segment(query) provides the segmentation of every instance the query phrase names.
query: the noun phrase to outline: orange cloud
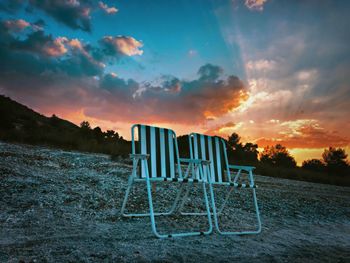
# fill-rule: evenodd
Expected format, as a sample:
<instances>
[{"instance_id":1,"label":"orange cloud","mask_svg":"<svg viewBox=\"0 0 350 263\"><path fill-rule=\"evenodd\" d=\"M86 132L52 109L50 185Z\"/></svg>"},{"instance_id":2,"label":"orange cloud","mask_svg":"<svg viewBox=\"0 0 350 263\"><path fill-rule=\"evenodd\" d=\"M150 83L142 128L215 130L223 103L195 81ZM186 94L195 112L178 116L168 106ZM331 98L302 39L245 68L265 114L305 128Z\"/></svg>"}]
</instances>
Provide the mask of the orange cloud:
<instances>
[{"instance_id":1,"label":"orange cloud","mask_svg":"<svg viewBox=\"0 0 350 263\"><path fill-rule=\"evenodd\" d=\"M65 47L65 43L69 40L65 37L58 37L52 41L45 43L46 44L42 47L42 51L48 56L56 57L64 55L67 51L67 48Z\"/></svg>"},{"instance_id":2,"label":"orange cloud","mask_svg":"<svg viewBox=\"0 0 350 263\"><path fill-rule=\"evenodd\" d=\"M218 125L210 129L205 131L204 133L208 135L215 135L222 136L224 133L226 136L228 129L232 134L232 129L234 129L236 125L236 124L232 122L228 122L220 125Z\"/></svg>"},{"instance_id":3,"label":"orange cloud","mask_svg":"<svg viewBox=\"0 0 350 263\"><path fill-rule=\"evenodd\" d=\"M118 36L114 37L110 36L104 36L101 42L109 49L109 52L113 54L118 53L128 56L141 55L143 54L143 50L138 49L144 45L139 41L137 40L132 37L122 36Z\"/></svg>"},{"instance_id":4,"label":"orange cloud","mask_svg":"<svg viewBox=\"0 0 350 263\"><path fill-rule=\"evenodd\" d=\"M263 9L264 4L268 1L266 0L245 0L245 5L251 10L262 11Z\"/></svg>"},{"instance_id":5,"label":"orange cloud","mask_svg":"<svg viewBox=\"0 0 350 263\"><path fill-rule=\"evenodd\" d=\"M260 147L264 147L268 145L273 145L279 143L289 148L319 148L332 146L337 147L344 147L350 144L350 139L339 135L336 131L327 130L320 126L316 120L297 120L295 121L290 121L281 123L280 126L281 131L279 132L279 136L276 138L261 138L255 141ZM286 128L286 130L282 129Z\"/></svg>"},{"instance_id":6,"label":"orange cloud","mask_svg":"<svg viewBox=\"0 0 350 263\"><path fill-rule=\"evenodd\" d=\"M112 120L119 120L139 122L152 122L156 121L165 123L202 124L210 118L216 118L221 116L238 107L248 96L243 83L240 79L234 76L230 76L224 80L219 79L220 68L209 64L200 68L199 78L192 81L181 81L175 78L166 79L160 86L142 85L132 80L126 81L110 74L106 75L101 82L101 91L99 96L104 107L87 107L85 113L90 116L97 118Z\"/></svg>"}]
</instances>

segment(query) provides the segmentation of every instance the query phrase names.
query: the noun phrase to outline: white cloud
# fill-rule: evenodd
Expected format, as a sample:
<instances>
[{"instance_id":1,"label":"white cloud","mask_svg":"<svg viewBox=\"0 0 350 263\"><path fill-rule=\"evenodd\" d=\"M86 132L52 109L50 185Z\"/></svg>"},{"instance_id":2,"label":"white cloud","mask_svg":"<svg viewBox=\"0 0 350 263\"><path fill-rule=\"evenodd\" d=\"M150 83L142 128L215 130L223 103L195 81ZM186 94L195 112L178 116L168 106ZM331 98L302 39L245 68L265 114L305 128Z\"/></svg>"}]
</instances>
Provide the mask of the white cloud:
<instances>
[{"instance_id":1,"label":"white cloud","mask_svg":"<svg viewBox=\"0 0 350 263\"><path fill-rule=\"evenodd\" d=\"M107 14L114 14L118 12L118 9L114 7L108 7L108 5L104 3L101 0L99 3L100 10L101 9Z\"/></svg>"}]
</instances>

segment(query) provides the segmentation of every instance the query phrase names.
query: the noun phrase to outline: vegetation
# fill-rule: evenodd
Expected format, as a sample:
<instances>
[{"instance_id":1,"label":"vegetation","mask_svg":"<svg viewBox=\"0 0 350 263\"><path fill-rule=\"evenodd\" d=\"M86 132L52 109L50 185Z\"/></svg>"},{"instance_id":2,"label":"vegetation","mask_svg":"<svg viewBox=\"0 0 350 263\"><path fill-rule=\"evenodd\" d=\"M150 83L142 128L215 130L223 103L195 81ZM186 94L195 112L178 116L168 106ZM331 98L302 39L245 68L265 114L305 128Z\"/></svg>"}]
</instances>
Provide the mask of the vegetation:
<instances>
[{"instance_id":1,"label":"vegetation","mask_svg":"<svg viewBox=\"0 0 350 263\"><path fill-rule=\"evenodd\" d=\"M243 163L243 162L247 165L256 165L258 162L258 145L256 144L251 143L247 143L243 145L240 141L240 137L237 133L233 133L232 135L228 137L227 142L228 147L227 149L229 162L232 163L234 162L239 163Z\"/></svg>"},{"instance_id":2,"label":"vegetation","mask_svg":"<svg viewBox=\"0 0 350 263\"><path fill-rule=\"evenodd\" d=\"M290 155L289 151L285 147L280 144L276 144L275 146L269 146L265 147L263 151L260 155L260 162L263 164L280 167L289 168L295 168L296 166L296 162L294 158Z\"/></svg>"},{"instance_id":3,"label":"vegetation","mask_svg":"<svg viewBox=\"0 0 350 263\"><path fill-rule=\"evenodd\" d=\"M131 147L130 142L125 140L116 132L112 130L102 131L100 127L92 128L89 122L84 121L78 126L68 121L61 119L54 115L51 117L44 116L4 96L0 96L0 140L33 144L37 144L58 147L66 149L104 153L112 155L112 157L125 156L129 154ZM350 185L350 166L347 160L347 155L344 149L330 147L323 152L322 159L317 159L305 160L301 167L297 167L295 159L290 154L286 147L279 144L265 147L263 151L259 154L257 144L251 143L244 144L240 142L241 138L237 133L233 133L226 140L227 144L228 158L230 163L246 165L252 165L257 168L256 173L269 176L309 181L342 185ZM189 145L188 136L179 136L178 140L179 152L181 157L189 157Z\"/></svg>"},{"instance_id":4,"label":"vegetation","mask_svg":"<svg viewBox=\"0 0 350 263\"><path fill-rule=\"evenodd\" d=\"M104 132L98 127L92 129L86 120L81 123L80 127L68 121L59 118L55 115L48 117L42 115L4 96L0 96L0 139L6 141L58 147L71 150L76 150L93 152L97 152L115 155L127 155L130 150L130 143L119 136L117 132L110 130Z\"/></svg>"}]
</instances>

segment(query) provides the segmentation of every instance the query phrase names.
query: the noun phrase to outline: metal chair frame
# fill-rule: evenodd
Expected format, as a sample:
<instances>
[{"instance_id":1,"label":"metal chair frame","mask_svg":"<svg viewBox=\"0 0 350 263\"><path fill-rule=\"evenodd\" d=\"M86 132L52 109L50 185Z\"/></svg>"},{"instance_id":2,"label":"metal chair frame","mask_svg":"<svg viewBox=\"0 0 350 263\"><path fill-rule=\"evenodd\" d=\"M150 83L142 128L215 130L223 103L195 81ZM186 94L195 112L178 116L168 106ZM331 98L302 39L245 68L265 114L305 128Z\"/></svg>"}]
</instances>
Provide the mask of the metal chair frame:
<instances>
[{"instance_id":1,"label":"metal chair frame","mask_svg":"<svg viewBox=\"0 0 350 263\"><path fill-rule=\"evenodd\" d=\"M160 177L154 178L150 178L147 159L149 158L150 154L137 154L135 148L135 135L134 137L135 128L140 124L136 124L131 127L132 143L132 152L129 157L133 160L133 166L131 175L129 176L128 185L122 205L121 211L122 217L139 217L150 216L152 230L156 237L160 238L179 237L203 235L211 234L213 229L208 194L207 196L206 183L207 179L204 178L204 171L209 162L203 160L197 159L179 158L178 146L177 143L175 131L172 131L175 144L175 153L178 158L178 162L177 166L178 174L178 178L164 178ZM182 190L185 183L189 183L192 187L192 183L197 183L202 184L204 201L206 208L206 213L208 220L209 228L205 231L186 232L176 233L168 233L162 234L157 230L156 221L156 216L166 216L175 213L178 204L181 197ZM156 182L163 182L161 181L180 182L181 184L175 199L169 211L163 212L154 212L154 209L151 183ZM127 213L125 212L131 188L135 182L141 182L146 183L147 193L149 208L149 213ZM146 177L142 178L137 178L137 169L139 164L142 164ZM188 165L185 175L183 177L180 163L187 163ZM191 169L193 171L192 176L199 174L199 178L191 178L190 174ZM188 190L187 192L186 199L189 192ZM183 200L181 204L183 207Z\"/></svg>"},{"instance_id":2,"label":"metal chair frame","mask_svg":"<svg viewBox=\"0 0 350 263\"><path fill-rule=\"evenodd\" d=\"M229 182L216 182L211 178L216 178L211 173L209 165L205 165L204 177L209 179L207 183L209 184L210 194L211 198L212 214L214 217L214 221L216 229L220 234L225 235L238 235L259 234L261 231L261 222L259 209L257 201L256 192L256 186L254 182L253 170L256 168L252 166L229 165L228 160L226 146L225 142L222 138L218 137L223 145L224 156L227 176ZM229 198L234 189L250 189L252 192L255 211L256 218L257 222L257 229L253 230L245 231L224 231L220 229L218 217L223 211L227 204ZM225 186L229 188L226 195L221 207L217 211L213 185L220 185ZM238 183L238 181L241 177L243 171L248 172L249 184L243 183ZM202 134L192 133L189 135L190 151L190 155L193 159L193 152L191 139L194 135L199 136ZM184 215L205 215L202 213L191 213L180 212ZM231 170L238 170L233 180L231 178ZM182 211L182 205L179 210ZM188 193L187 190L185 197Z\"/></svg>"}]
</instances>

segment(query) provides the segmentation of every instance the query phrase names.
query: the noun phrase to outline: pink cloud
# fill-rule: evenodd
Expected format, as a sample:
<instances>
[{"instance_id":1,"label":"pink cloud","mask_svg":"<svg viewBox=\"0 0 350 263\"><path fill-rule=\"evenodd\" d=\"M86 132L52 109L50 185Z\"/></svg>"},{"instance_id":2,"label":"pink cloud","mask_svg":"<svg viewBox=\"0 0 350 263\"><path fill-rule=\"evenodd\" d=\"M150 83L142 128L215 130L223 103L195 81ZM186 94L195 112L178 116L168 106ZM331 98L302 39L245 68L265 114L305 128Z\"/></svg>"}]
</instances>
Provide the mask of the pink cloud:
<instances>
[{"instance_id":1,"label":"pink cloud","mask_svg":"<svg viewBox=\"0 0 350 263\"><path fill-rule=\"evenodd\" d=\"M108 5L104 3L101 0L99 3L100 10L101 9L107 14L114 14L118 12L118 9L114 7L108 7Z\"/></svg>"},{"instance_id":2,"label":"pink cloud","mask_svg":"<svg viewBox=\"0 0 350 263\"><path fill-rule=\"evenodd\" d=\"M59 37L43 45L42 50L47 56L56 57L64 55L66 52L67 54L67 49L65 46L65 45L68 41L69 40L65 37Z\"/></svg>"},{"instance_id":3,"label":"pink cloud","mask_svg":"<svg viewBox=\"0 0 350 263\"><path fill-rule=\"evenodd\" d=\"M3 21L3 25L10 31L15 32L20 32L31 25L30 23L22 19L17 19L19 20L7 20Z\"/></svg>"}]
</instances>

